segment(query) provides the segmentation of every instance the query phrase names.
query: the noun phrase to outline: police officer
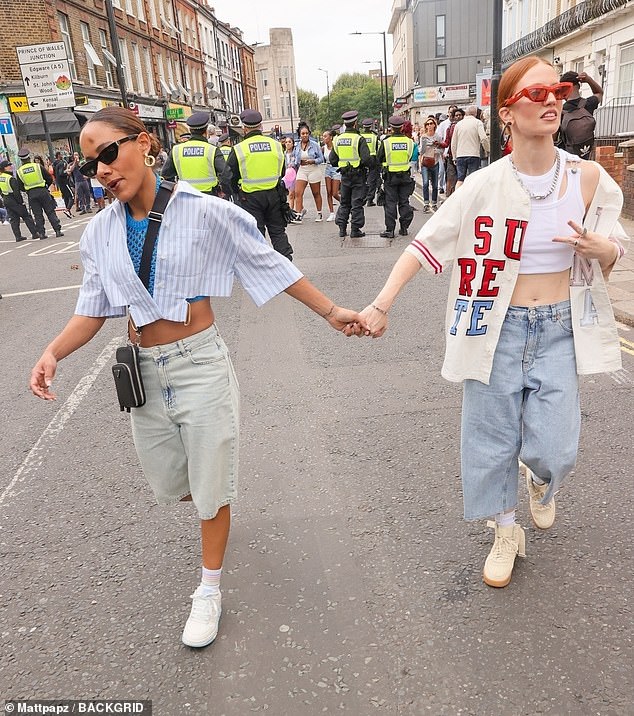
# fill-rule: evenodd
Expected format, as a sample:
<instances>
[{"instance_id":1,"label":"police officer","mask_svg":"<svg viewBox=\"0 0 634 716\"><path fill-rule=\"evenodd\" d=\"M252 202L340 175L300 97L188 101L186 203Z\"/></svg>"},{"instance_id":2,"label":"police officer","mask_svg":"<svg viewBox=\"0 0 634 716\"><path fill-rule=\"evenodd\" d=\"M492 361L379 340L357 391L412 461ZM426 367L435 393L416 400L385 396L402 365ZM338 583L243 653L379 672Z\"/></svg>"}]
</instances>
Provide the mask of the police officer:
<instances>
[{"instance_id":1,"label":"police officer","mask_svg":"<svg viewBox=\"0 0 634 716\"><path fill-rule=\"evenodd\" d=\"M365 138L371 157L371 162L368 169L367 179L366 183L367 191L365 199L367 206L375 206L375 197L379 187L380 181L379 166L377 160L378 139L377 135L373 130L374 120L370 118L362 120L362 127L361 136Z\"/></svg>"},{"instance_id":2,"label":"police officer","mask_svg":"<svg viewBox=\"0 0 634 716\"><path fill-rule=\"evenodd\" d=\"M398 116L393 116L389 118L391 134L386 137L378 148L377 159L383 168L383 173L385 196L384 212L386 229L379 236L386 238L394 238L397 215L397 206L400 225L399 235L404 236L408 235L408 229L413 219L413 210L409 202L409 197L413 192L415 187L414 180L410 174L410 165L415 149L415 142L401 132L405 119Z\"/></svg>"},{"instance_id":3,"label":"police officer","mask_svg":"<svg viewBox=\"0 0 634 716\"><path fill-rule=\"evenodd\" d=\"M228 132L225 132L218 137L218 143L217 147L222 154L226 161L228 157L231 152L232 145L230 140L230 136Z\"/></svg>"},{"instance_id":4,"label":"police officer","mask_svg":"<svg viewBox=\"0 0 634 716\"><path fill-rule=\"evenodd\" d=\"M52 185L52 178L48 172L43 172L40 164L30 160L30 150L25 147L17 153L22 162L17 171L18 186L21 191L26 191L29 201L29 206L35 221L37 235L41 240L46 238L44 219L45 213L57 237L62 237L61 224L56 214L56 203L46 187Z\"/></svg>"},{"instance_id":5,"label":"police officer","mask_svg":"<svg viewBox=\"0 0 634 716\"><path fill-rule=\"evenodd\" d=\"M293 251L285 231L287 220L286 214L290 211L286 200L287 192L282 180L285 170L284 154L280 142L262 133L262 114L256 110L246 109L239 115L245 131L243 139L234 145L228 159L227 164L232 176L231 185L234 201L256 219L258 228L264 237L267 228L274 249L291 260Z\"/></svg>"},{"instance_id":6,"label":"police officer","mask_svg":"<svg viewBox=\"0 0 634 716\"><path fill-rule=\"evenodd\" d=\"M341 174L340 203L334 222L339 226L339 237L346 237L348 219L351 224L351 238L359 238L366 235L362 230L365 220L363 207L367 191L366 184L366 176L367 168L371 163L371 157L366 141L360 134L358 128L358 111L347 111L342 116L345 126L344 132L333 137L333 148L330 153L329 160L330 164L338 168Z\"/></svg>"},{"instance_id":7,"label":"police officer","mask_svg":"<svg viewBox=\"0 0 634 716\"><path fill-rule=\"evenodd\" d=\"M20 219L23 219L33 239L39 239L38 235L36 225L28 209L25 205L23 200L18 181L13 175L13 164L8 160L3 160L0 164L0 193L5 206L10 224L16 241L22 241L27 239L21 235L20 226Z\"/></svg>"},{"instance_id":8,"label":"police officer","mask_svg":"<svg viewBox=\"0 0 634 716\"><path fill-rule=\"evenodd\" d=\"M221 152L217 151L217 147L207 141L206 133L210 118L208 112L195 112L185 121L191 132L191 138L174 146L161 172L161 176L173 182L176 177L189 183L203 193L211 195L219 195L219 183L225 184L227 179L225 175L226 165L225 160Z\"/></svg>"}]
</instances>

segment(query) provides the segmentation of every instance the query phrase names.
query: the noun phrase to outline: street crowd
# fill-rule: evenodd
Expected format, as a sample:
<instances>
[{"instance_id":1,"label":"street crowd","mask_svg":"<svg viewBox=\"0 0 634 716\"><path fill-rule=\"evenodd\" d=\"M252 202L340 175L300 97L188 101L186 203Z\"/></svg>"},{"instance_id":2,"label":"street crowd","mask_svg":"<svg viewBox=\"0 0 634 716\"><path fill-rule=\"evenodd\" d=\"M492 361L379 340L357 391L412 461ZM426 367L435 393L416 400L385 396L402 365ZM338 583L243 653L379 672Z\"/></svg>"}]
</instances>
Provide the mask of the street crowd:
<instances>
[{"instance_id":1,"label":"street crowd","mask_svg":"<svg viewBox=\"0 0 634 716\"><path fill-rule=\"evenodd\" d=\"M482 566L484 583L501 589L510 583L516 557L526 555L526 539L516 515L520 477L528 492L530 518L538 529L549 529L555 521L555 496L576 464L580 430L579 375L618 370L621 364L618 336L605 284L627 241L619 222L623 198L620 188L599 165L555 144L564 103L576 90L575 82L559 77L552 64L530 55L508 67L499 85L497 110L506 139L506 156L484 167L491 140L476 107L450 107L447 116L430 115L417 127L401 116L390 117L385 132L352 108L317 139L304 121L292 136L280 137L263 132L261 113L250 108L241 112L241 132L228 128L208 139L209 115L195 112L187 121L191 136L165 153L134 112L110 106L92 115L79 136L84 161L75 168L82 177L95 180L116 199L87 224L80 246L85 275L74 314L60 334L51 341L32 370L30 388L36 396L51 401L58 362L94 338L108 317L128 318L129 365L118 360L120 406L131 411L131 432L141 465L159 505L192 500L200 520L202 569L181 639L189 647L204 647L216 639L222 608L220 583L237 485L239 414L239 390L229 353L217 329L211 298L230 295L235 277L258 307L284 291L348 336L381 338L402 288L423 268L433 275L451 269L445 325L444 379L462 383L461 475L465 520L489 520L494 543ZM310 187L318 223L324 219L322 182L326 185L327 221L337 224L340 237L363 238L364 205L383 204L386 238L408 235L414 212L408 201L414 189L413 171L422 173L425 206L432 214L404 250L375 298L361 312L339 306L310 282L295 265L285 226L305 222L305 188ZM22 189L41 188L38 169L32 183L20 167Z\"/></svg>"}]
</instances>

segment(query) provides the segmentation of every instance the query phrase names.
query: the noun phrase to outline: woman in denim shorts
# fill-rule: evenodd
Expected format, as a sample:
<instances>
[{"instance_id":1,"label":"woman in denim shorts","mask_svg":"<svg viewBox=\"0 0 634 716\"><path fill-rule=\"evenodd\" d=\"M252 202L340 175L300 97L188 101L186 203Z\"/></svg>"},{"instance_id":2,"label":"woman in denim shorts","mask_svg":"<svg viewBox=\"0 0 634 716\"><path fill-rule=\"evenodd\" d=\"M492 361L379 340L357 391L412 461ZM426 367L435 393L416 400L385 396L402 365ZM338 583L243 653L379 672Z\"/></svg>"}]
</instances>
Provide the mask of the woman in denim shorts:
<instances>
[{"instance_id":1,"label":"woman in denim shorts","mask_svg":"<svg viewBox=\"0 0 634 716\"><path fill-rule=\"evenodd\" d=\"M400 290L423 266L433 273L442 273L444 263L453 264L446 318L446 349L442 376L463 383L461 442L464 513L466 520L493 518L494 544L484 564L483 579L489 586L504 587L510 582L516 555L525 555L525 533L516 520L520 472L527 485L530 515L537 529L547 529L555 522L555 494L576 464L580 426L578 375L618 370L621 365L618 335L606 286L607 277L624 250L619 240L625 235L618 222L623 199L620 188L599 165L554 148L553 135L559 126L563 102L573 87L559 81L553 65L532 55L508 67L499 84L498 113L512 140L512 154L475 173L437 210L398 260L384 288L364 313L372 336L381 336L387 326L387 314Z\"/></svg>"},{"instance_id":2,"label":"woman in denim shorts","mask_svg":"<svg viewBox=\"0 0 634 716\"><path fill-rule=\"evenodd\" d=\"M322 135L323 145L323 151L325 162L325 182L329 211L328 222L333 222L335 219L334 205L333 200L340 201L340 191L341 175L337 168L333 166L329 163L329 157L333 147L333 140L334 132L330 130L325 130Z\"/></svg>"},{"instance_id":3,"label":"woman in denim shorts","mask_svg":"<svg viewBox=\"0 0 634 716\"><path fill-rule=\"evenodd\" d=\"M79 139L86 161L80 169L87 178L95 176L117 199L86 226L80 245L85 274L75 313L61 333L48 346L32 371L30 387L34 394L48 401L56 398L51 389L58 362L95 337L107 317L124 316L129 307L129 340L139 345L142 377L147 396L146 405L132 410L132 432L141 465L160 505L169 505L191 499L200 517L202 548L202 581L192 596L193 603L181 640L190 647L203 647L215 640L221 611L220 576L230 527L230 505L236 495L238 460L238 386L227 349L217 330L210 296L229 296L236 277L259 306L283 290L325 318L337 330L361 318L355 313L338 307L305 279L296 267L264 241L252 217L233 204L206 196L183 181L177 184L165 211L154 252L147 290L137 275L150 213L161 181L152 170L159 147L158 142L133 112L120 107L108 107L93 115L83 128Z\"/></svg>"}]
</instances>

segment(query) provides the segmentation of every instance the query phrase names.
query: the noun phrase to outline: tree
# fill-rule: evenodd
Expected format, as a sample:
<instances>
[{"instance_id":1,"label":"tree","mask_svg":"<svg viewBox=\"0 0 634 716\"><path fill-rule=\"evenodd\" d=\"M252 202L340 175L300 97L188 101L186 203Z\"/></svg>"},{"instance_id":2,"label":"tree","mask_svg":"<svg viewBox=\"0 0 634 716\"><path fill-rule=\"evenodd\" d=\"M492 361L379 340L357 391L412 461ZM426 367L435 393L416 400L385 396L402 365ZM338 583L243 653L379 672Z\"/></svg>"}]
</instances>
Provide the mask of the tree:
<instances>
[{"instance_id":1,"label":"tree","mask_svg":"<svg viewBox=\"0 0 634 716\"><path fill-rule=\"evenodd\" d=\"M337 78L332 88L332 92L336 92L345 89L359 90L372 80L371 76L361 73L344 73Z\"/></svg>"},{"instance_id":2,"label":"tree","mask_svg":"<svg viewBox=\"0 0 634 716\"><path fill-rule=\"evenodd\" d=\"M312 132L316 128L318 113L320 104L320 100L318 96L315 92L305 90L298 88L297 96L300 119L308 123Z\"/></svg>"}]
</instances>

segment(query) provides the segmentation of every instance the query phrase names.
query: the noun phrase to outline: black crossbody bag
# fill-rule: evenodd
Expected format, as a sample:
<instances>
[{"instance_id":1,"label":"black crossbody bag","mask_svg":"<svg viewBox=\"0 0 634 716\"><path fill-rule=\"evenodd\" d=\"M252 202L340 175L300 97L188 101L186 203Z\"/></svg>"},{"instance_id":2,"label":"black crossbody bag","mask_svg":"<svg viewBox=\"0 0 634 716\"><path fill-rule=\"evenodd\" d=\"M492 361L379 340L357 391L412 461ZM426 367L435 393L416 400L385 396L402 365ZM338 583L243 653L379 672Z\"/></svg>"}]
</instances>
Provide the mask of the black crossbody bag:
<instances>
[{"instance_id":1,"label":"black crossbody bag","mask_svg":"<svg viewBox=\"0 0 634 716\"><path fill-rule=\"evenodd\" d=\"M146 401L140 365L139 346L128 341L126 345L116 348L116 362L112 367L113 374L120 410L130 412L132 408L142 407ZM147 290L149 285L152 255L165 209L175 186L174 182L162 181L155 199L152 209L148 214L149 221L144 242L139 272L139 277ZM133 326L139 337L141 331Z\"/></svg>"}]
</instances>

